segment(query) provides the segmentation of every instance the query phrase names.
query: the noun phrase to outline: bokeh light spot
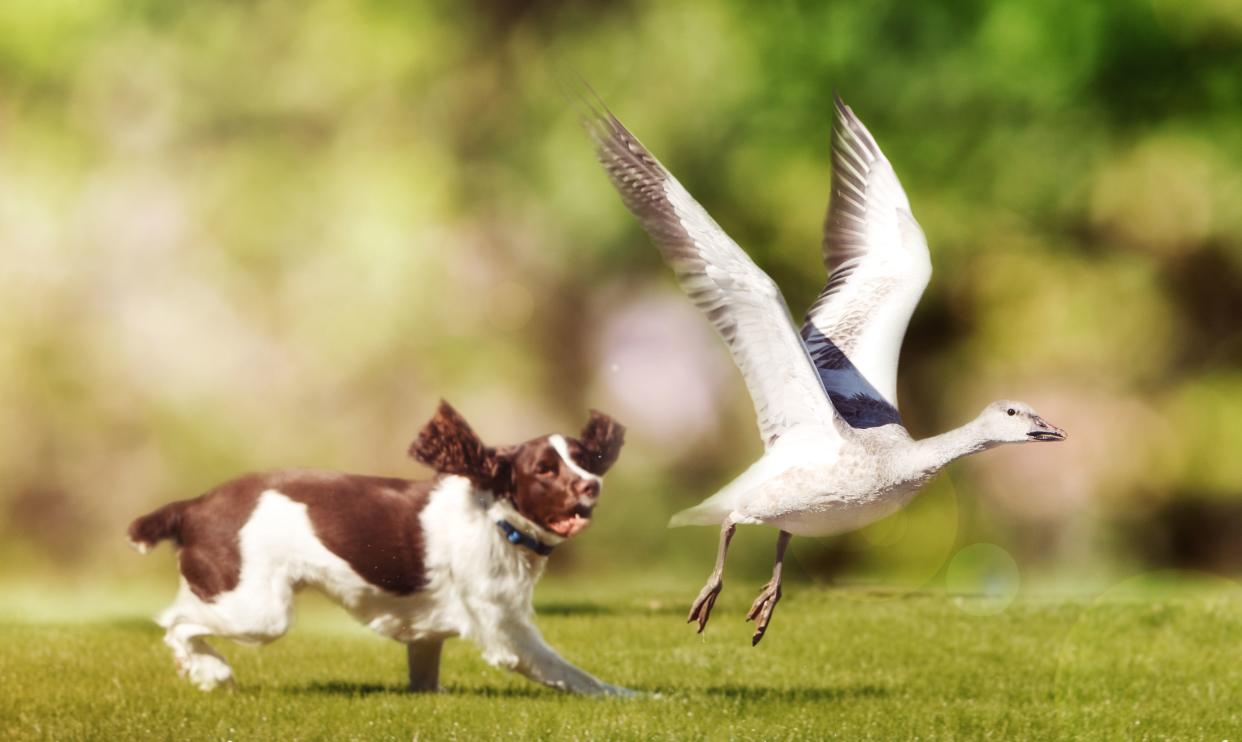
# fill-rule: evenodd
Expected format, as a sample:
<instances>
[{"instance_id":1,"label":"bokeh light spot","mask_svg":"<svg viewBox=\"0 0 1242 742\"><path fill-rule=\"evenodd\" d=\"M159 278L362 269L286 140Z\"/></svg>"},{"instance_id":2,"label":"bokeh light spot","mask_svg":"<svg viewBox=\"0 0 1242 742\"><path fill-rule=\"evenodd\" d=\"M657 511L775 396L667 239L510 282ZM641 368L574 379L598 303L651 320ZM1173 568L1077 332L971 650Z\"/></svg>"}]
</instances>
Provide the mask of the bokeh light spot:
<instances>
[{"instance_id":1,"label":"bokeh light spot","mask_svg":"<svg viewBox=\"0 0 1242 742\"><path fill-rule=\"evenodd\" d=\"M954 604L965 612L977 615L993 615L1004 611L1017 596L1020 584L1020 573L1016 562L1006 550L994 544L986 543L977 543L960 549L949 562L946 574L946 586L949 593L954 596Z\"/></svg>"}]
</instances>

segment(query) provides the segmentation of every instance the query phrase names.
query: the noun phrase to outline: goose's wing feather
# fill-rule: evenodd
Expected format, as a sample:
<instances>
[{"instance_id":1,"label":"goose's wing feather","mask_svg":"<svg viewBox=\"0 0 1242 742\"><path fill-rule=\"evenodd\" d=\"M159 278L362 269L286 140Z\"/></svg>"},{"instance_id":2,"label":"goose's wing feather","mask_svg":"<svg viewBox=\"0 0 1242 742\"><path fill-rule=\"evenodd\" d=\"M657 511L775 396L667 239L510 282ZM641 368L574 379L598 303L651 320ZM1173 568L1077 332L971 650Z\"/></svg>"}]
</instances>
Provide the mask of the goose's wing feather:
<instances>
[{"instance_id":1,"label":"goose's wing feather","mask_svg":"<svg viewBox=\"0 0 1242 742\"><path fill-rule=\"evenodd\" d=\"M896 404L896 375L901 344L911 316L930 278L931 266L927 244L895 172L864 125L837 96L832 141L832 184L830 202L824 228L823 257L830 278L809 310L800 335L839 414L854 427L867 427L900 422Z\"/></svg>"},{"instance_id":2,"label":"goose's wing feather","mask_svg":"<svg viewBox=\"0 0 1242 742\"><path fill-rule=\"evenodd\" d=\"M724 339L753 399L761 437L768 448L792 429L807 426L824 429L836 437L835 413L806 350L801 342L778 287L716 223L696 201L610 112L586 103L582 121L595 142L598 157L628 208L639 220L674 271L681 286Z\"/></svg>"}]
</instances>

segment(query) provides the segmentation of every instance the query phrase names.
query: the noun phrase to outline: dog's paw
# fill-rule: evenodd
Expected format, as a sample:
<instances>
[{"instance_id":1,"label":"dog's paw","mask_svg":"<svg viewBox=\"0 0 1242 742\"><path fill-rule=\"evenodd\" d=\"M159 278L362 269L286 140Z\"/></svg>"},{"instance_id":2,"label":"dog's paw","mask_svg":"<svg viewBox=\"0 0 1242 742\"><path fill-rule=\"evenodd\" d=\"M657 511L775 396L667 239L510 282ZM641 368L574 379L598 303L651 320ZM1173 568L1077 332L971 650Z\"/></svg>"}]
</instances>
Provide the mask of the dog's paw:
<instances>
[{"instance_id":1,"label":"dog's paw","mask_svg":"<svg viewBox=\"0 0 1242 742\"><path fill-rule=\"evenodd\" d=\"M201 690L207 692L211 691L218 687L232 687L233 679L230 667L220 658L208 655L200 655L192 658L187 664L186 677Z\"/></svg>"}]
</instances>

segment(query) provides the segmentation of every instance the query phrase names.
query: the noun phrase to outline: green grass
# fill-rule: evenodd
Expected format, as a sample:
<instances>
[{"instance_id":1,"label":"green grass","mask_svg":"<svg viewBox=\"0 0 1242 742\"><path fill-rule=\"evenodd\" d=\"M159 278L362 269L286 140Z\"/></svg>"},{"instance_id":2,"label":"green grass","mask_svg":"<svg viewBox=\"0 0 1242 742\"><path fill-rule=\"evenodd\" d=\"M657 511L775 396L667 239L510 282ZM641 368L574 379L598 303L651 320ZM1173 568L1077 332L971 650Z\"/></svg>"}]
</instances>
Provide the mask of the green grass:
<instances>
[{"instance_id":1,"label":"green grass","mask_svg":"<svg viewBox=\"0 0 1242 742\"><path fill-rule=\"evenodd\" d=\"M157 629L141 616L71 621L9 619L0 624L0 733L9 738L101 739L686 739L1101 738L1239 739L1242 718L1242 589L1223 581L1203 589L1122 588L1095 599L1022 598L995 615L978 615L990 603L935 593L883 593L790 585L765 642L753 650L742 616L756 585L732 581L726 588L707 633L699 638L684 622L683 605L694 591L553 587L540 591L540 625L549 641L569 659L608 681L660 695L636 699L586 699L563 696L482 664L470 644L450 641L444 657L445 693L423 696L403 694L404 653L399 645L369 634L316 601L286 638L260 649L215 642L233 664L239 684L231 690L202 694L177 677Z\"/></svg>"}]
</instances>

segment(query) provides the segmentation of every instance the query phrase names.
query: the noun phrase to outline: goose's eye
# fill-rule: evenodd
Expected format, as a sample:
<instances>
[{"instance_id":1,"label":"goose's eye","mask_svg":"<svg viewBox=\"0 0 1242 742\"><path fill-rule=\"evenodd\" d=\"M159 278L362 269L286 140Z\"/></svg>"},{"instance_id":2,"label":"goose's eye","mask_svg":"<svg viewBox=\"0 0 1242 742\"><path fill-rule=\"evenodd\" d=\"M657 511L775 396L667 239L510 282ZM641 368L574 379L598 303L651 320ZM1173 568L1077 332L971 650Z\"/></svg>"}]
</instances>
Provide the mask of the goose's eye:
<instances>
[{"instance_id":1,"label":"goose's eye","mask_svg":"<svg viewBox=\"0 0 1242 742\"><path fill-rule=\"evenodd\" d=\"M1010 407L1007 411L1008 416L1014 416L1016 413L1015 409L1011 408Z\"/></svg>"}]
</instances>

